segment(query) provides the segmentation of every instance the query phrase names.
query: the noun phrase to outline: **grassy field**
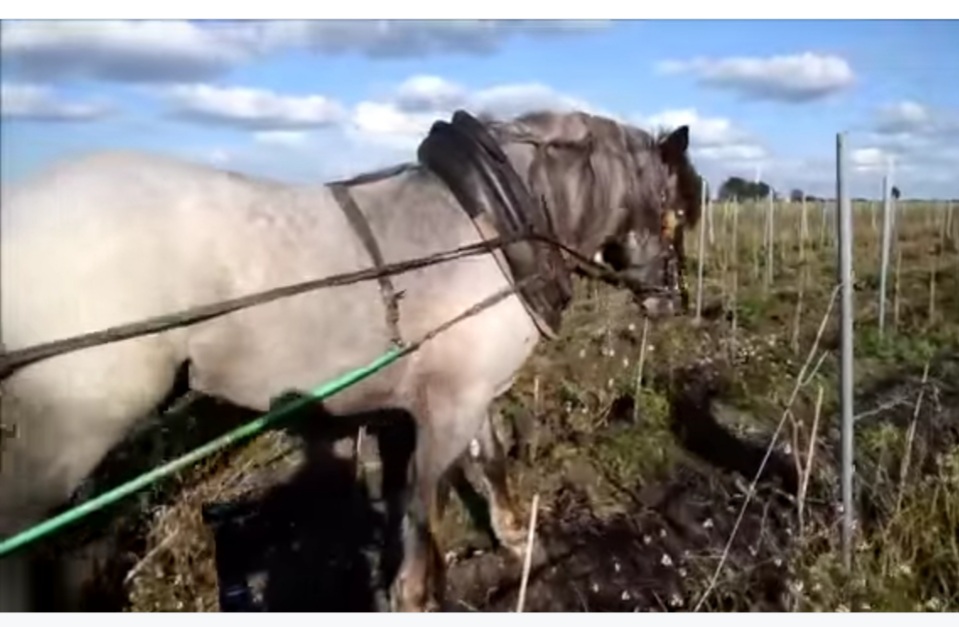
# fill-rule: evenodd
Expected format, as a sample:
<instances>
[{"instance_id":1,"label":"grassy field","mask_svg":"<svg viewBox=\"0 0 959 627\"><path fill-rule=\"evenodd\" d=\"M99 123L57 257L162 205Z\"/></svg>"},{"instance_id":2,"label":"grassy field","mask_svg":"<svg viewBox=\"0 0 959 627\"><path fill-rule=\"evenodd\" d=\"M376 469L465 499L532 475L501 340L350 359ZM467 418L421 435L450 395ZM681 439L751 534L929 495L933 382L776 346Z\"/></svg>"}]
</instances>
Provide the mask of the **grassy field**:
<instances>
[{"instance_id":1,"label":"grassy field","mask_svg":"<svg viewBox=\"0 0 959 627\"><path fill-rule=\"evenodd\" d=\"M902 203L890 265L885 334L877 331L881 213L868 203L855 207L855 377L857 526L853 571L845 573L839 555L838 299L830 309L836 283L835 216L810 203L804 228L799 204L776 204L771 251L764 244L766 204L740 206L715 205L705 231L702 319L682 318L646 325L626 295L581 282L560 339L540 347L511 393L500 402L498 427L511 455L512 484L525 507L539 494L538 542L542 551L530 578L526 610L556 610L959 610L959 226L943 205ZM278 533L269 549L247 545L247 551L272 554L271 581L254 585L275 609L351 609L370 604L363 573L355 564L334 568L346 547L369 546L375 539L375 514L353 489L322 497L302 473L304 452L295 437L274 433L202 465L124 507L131 516L113 519L121 551L101 580L114 582L108 592L90 596L90 604L119 604L134 610L217 610L213 535L201 520L201 504L268 492L269 510L297 531ZM448 602L456 610L510 610L515 604L521 566L493 545L468 489L453 500L443 522L442 539L449 566ZM206 438L190 410L135 445L153 461L170 457L173 432L189 432L195 443ZM689 270L695 308L699 229L688 236ZM345 485L352 485L352 472L334 465ZM293 552L275 546L285 541L301 547Z\"/></svg>"}]
</instances>

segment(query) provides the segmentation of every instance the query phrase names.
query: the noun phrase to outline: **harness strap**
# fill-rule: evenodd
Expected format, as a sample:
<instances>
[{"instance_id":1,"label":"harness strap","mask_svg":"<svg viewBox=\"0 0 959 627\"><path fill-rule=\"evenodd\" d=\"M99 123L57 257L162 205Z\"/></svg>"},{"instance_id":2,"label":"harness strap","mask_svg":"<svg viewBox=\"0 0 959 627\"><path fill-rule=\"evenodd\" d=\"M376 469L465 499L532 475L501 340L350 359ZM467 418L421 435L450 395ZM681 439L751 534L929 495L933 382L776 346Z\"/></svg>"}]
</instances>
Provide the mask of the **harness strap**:
<instances>
[{"instance_id":1,"label":"harness strap","mask_svg":"<svg viewBox=\"0 0 959 627\"><path fill-rule=\"evenodd\" d=\"M469 216L475 228L484 241L491 241L501 237L488 212L484 212ZM541 334L548 339L555 340L559 334L548 324L534 307L522 296L522 292L518 290L519 300ZM501 248L494 248L490 251L506 281L515 286L517 282L506 256Z\"/></svg>"},{"instance_id":2,"label":"harness strap","mask_svg":"<svg viewBox=\"0 0 959 627\"><path fill-rule=\"evenodd\" d=\"M456 111L451 122L436 121L416 152L418 160L448 188L485 240L492 231L505 236L539 233L545 235L550 229L549 217L543 207L541 198L535 198L499 146L482 124L464 111ZM498 262L505 259L510 274L516 282L534 274L542 274L547 278L535 284L525 284L518 295L542 334L548 338L555 338L561 325L562 311L572 297L572 283L562 253L532 239L525 242L503 247L496 257Z\"/></svg>"},{"instance_id":3,"label":"harness strap","mask_svg":"<svg viewBox=\"0 0 959 627\"><path fill-rule=\"evenodd\" d=\"M386 265L383 256L368 222L355 201L346 184L342 183L332 183L329 187L354 231L362 242L370 256L377 270L381 270ZM403 348L404 344L399 328L399 317L398 300L403 295L397 293L390 277L384 274L378 277L381 295L386 309L386 317L392 344L397 347Z\"/></svg>"}]
</instances>

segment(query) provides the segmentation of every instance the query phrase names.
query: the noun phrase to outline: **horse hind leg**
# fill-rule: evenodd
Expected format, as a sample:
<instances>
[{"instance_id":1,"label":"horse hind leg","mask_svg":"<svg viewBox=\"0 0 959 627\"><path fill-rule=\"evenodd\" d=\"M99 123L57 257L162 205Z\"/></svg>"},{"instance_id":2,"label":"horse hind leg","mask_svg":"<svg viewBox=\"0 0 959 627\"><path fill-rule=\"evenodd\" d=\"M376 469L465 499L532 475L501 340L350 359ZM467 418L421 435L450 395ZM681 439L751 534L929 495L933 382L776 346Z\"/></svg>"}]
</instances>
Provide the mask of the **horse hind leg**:
<instances>
[{"instance_id":1,"label":"horse hind leg","mask_svg":"<svg viewBox=\"0 0 959 627\"><path fill-rule=\"evenodd\" d=\"M173 385L177 367L169 351L148 341L106 346L39 363L14 374L3 382L0 404L4 422L14 427L15 435L4 440L0 462L0 538L9 537L38 522L54 508L64 503L104 457L124 436L137 420L147 415L164 397ZM24 566L14 564L5 568L18 570L18 586L0 578L0 600L12 606L25 604L26 582L21 577ZM20 553L3 557L2 561L21 562L29 557L31 547L25 547Z\"/></svg>"}]
</instances>

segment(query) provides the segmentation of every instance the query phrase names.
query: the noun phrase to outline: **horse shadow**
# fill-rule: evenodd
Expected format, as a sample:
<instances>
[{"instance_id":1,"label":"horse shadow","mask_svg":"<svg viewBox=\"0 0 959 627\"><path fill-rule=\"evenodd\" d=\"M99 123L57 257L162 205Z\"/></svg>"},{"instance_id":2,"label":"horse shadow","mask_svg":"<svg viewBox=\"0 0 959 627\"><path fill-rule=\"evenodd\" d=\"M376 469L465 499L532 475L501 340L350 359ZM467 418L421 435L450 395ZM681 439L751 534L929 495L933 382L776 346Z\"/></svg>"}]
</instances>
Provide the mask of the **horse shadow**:
<instances>
[{"instance_id":1,"label":"horse shadow","mask_svg":"<svg viewBox=\"0 0 959 627\"><path fill-rule=\"evenodd\" d=\"M391 512L391 500L403 486L399 483L416 440L412 418L401 412L385 411L346 418L328 415L295 417L288 431L299 436L306 446L307 460L295 478L275 487L256 501L209 506L205 514L217 537L217 568L220 579L221 611L385 611L386 586L395 574L399 559L399 512ZM722 384L702 371L682 372L680 384L671 398L670 429L683 448L713 466L750 478L763 465L760 483L779 483L785 493L794 493L799 483L794 467L776 451L763 463L764 447L742 439L718 422L709 404L720 392ZM367 485L356 479L356 461L338 457L333 450L334 441L356 433L357 419L367 425L377 440L383 467L380 495L371 494ZM444 490L455 492L475 526L493 538L485 498L475 490L462 463L451 467ZM541 548L530 575L534 578L567 562L576 551L570 539L556 529L543 529ZM508 577L498 564L490 578L500 580L489 587L498 591L486 601L495 605L497 596L514 594L520 579ZM314 413L324 411L315 405L303 410ZM446 609L463 610L448 601ZM490 564L501 561L490 554Z\"/></svg>"},{"instance_id":2,"label":"horse shadow","mask_svg":"<svg viewBox=\"0 0 959 627\"><path fill-rule=\"evenodd\" d=\"M401 552L399 544L400 505L408 461L415 445L414 421L406 412L388 409L366 414L343 416L328 413L319 401L303 403L273 429L291 437L303 454L292 475L279 481L271 480L267 468L260 488L233 500L204 503L201 518L213 536L220 611L384 611L386 585L398 569ZM33 558L31 575L36 606L43 611L120 611L129 608L127 577L138 556L146 552L147 517L141 513L176 500L185 480L175 476L118 504L97 512L39 544ZM201 396L188 400L189 411L173 413L132 434L99 465L91 480L54 514L152 468L257 417L256 413L213 398ZM355 434L362 423L378 444L381 479L371 493L370 482L357 477L357 459L337 453L336 444ZM304 398L292 392L274 400L273 407Z\"/></svg>"},{"instance_id":3,"label":"horse shadow","mask_svg":"<svg viewBox=\"0 0 959 627\"><path fill-rule=\"evenodd\" d=\"M234 501L205 503L202 518L213 535L220 611L255 611L366 612L387 610L387 587L397 571L402 553L400 543L401 503L409 458L414 448L416 435L413 418L403 411L387 409L350 416L331 415L319 402L308 402L290 414L280 430L296 439L305 455L292 477ZM716 381L700 372L682 375L682 391L673 397L670 425L678 441L691 453L725 470L752 476L764 456L760 446L742 441L717 422L708 405L717 392ZM337 453L337 442L356 435L361 423L377 444L380 467L378 489L358 476L357 457ZM446 476L446 494L452 487L474 525L492 539L486 500L474 487L459 463ZM762 480L780 480L788 493L797 485L794 469L776 453L767 462ZM224 430L250 419L250 413L240 412L227 420L199 419L193 426L219 423ZM101 601L95 609L113 611L127 604L120 585L114 598ZM546 564L554 564L570 548L563 541L548 550ZM276 399L275 404L304 400L295 392ZM199 411L223 413L228 408L218 402Z\"/></svg>"},{"instance_id":4,"label":"horse shadow","mask_svg":"<svg viewBox=\"0 0 959 627\"><path fill-rule=\"evenodd\" d=\"M300 440L306 458L294 476L253 497L203 505L203 519L214 534L220 611L370 612L388 610L386 588L398 569L401 552L398 540L402 513L400 506L407 466L416 442L413 418L404 411L387 409L348 416L334 416L316 402L294 411L284 431ZM356 434L359 424L367 425L369 435L376 439L381 470L372 482L363 479L358 471L359 455L345 456L334 449L337 442ZM276 402L297 401L298 394L286 394Z\"/></svg>"},{"instance_id":5,"label":"horse shadow","mask_svg":"<svg viewBox=\"0 0 959 627\"><path fill-rule=\"evenodd\" d=\"M255 611L366 612L388 610L386 589L398 570L402 556L401 537L402 504L409 460L415 447L416 432L413 417L403 410L385 408L361 414L339 415L328 412L320 401L309 401L296 392L275 398L272 406L299 403L274 430L290 436L303 454L292 475L276 482L264 471L266 485L235 499L204 503L202 520L213 537L220 611ZM142 513L176 501L186 479L175 477L84 519L40 544L32 571L36 605L44 611L120 611L129 608L127 575L146 551L147 519ZM130 434L99 466L92 477L61 510L81 502L256 418L258 414L216 398L179 394L163 405L171 412ZM444 478L446 498L452 488L478 528L494 538L485 501L458 466ZM361 424L374 443L378 472L357 473L362 460L336 450L345 438L355 438Z\"/></svg>"},{"instance_id":6,"label":"horse shadow","mask_svg":"<svg viewBox=\"0 0 959 627\"><path fill-rule=\"evenodd\" d=\"M317 402L294 412L285 431L301 440L306 460L293 478L273 486L259 497L226 503L207 503L203 511L204 519L215 535L220 611L388 612L388 588L398 571L403 554L401 528L408 465L416 444L415 420L409 413L392 408L345 416L332 415ZM455 493L474 526L496 544L486 499L474 486L461 459L448 470L437 489L445 502ZM355 435L362 424L376 443L375 458L381 471L365 478L358 470L364 461L360 453L346 457L334 451L336 443ZM291 393L276 402L296 401L301 397Z\"/></svg>"}]
</instances>

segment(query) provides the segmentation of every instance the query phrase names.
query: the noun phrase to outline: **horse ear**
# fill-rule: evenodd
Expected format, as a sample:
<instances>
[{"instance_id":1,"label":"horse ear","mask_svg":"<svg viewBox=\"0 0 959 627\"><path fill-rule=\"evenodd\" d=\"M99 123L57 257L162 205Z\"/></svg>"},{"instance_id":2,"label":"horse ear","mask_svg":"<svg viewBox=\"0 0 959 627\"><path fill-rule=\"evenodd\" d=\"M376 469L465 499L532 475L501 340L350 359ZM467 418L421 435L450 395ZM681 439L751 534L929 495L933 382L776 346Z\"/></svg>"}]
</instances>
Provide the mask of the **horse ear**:
<instances>
[{"instance_id":1,"label":"horse ear","mask_svg":"<svg viewBox=\"0 0 959 627\"><path fill-rule=\"evenodd\" d=\"M660 141L660 148L665 160L669 163L675 163L681 159L685 154L688 148L689 142L689 129L688 125L683 125L671 132L670 134Z\"/></svg>"}]
</instances>

